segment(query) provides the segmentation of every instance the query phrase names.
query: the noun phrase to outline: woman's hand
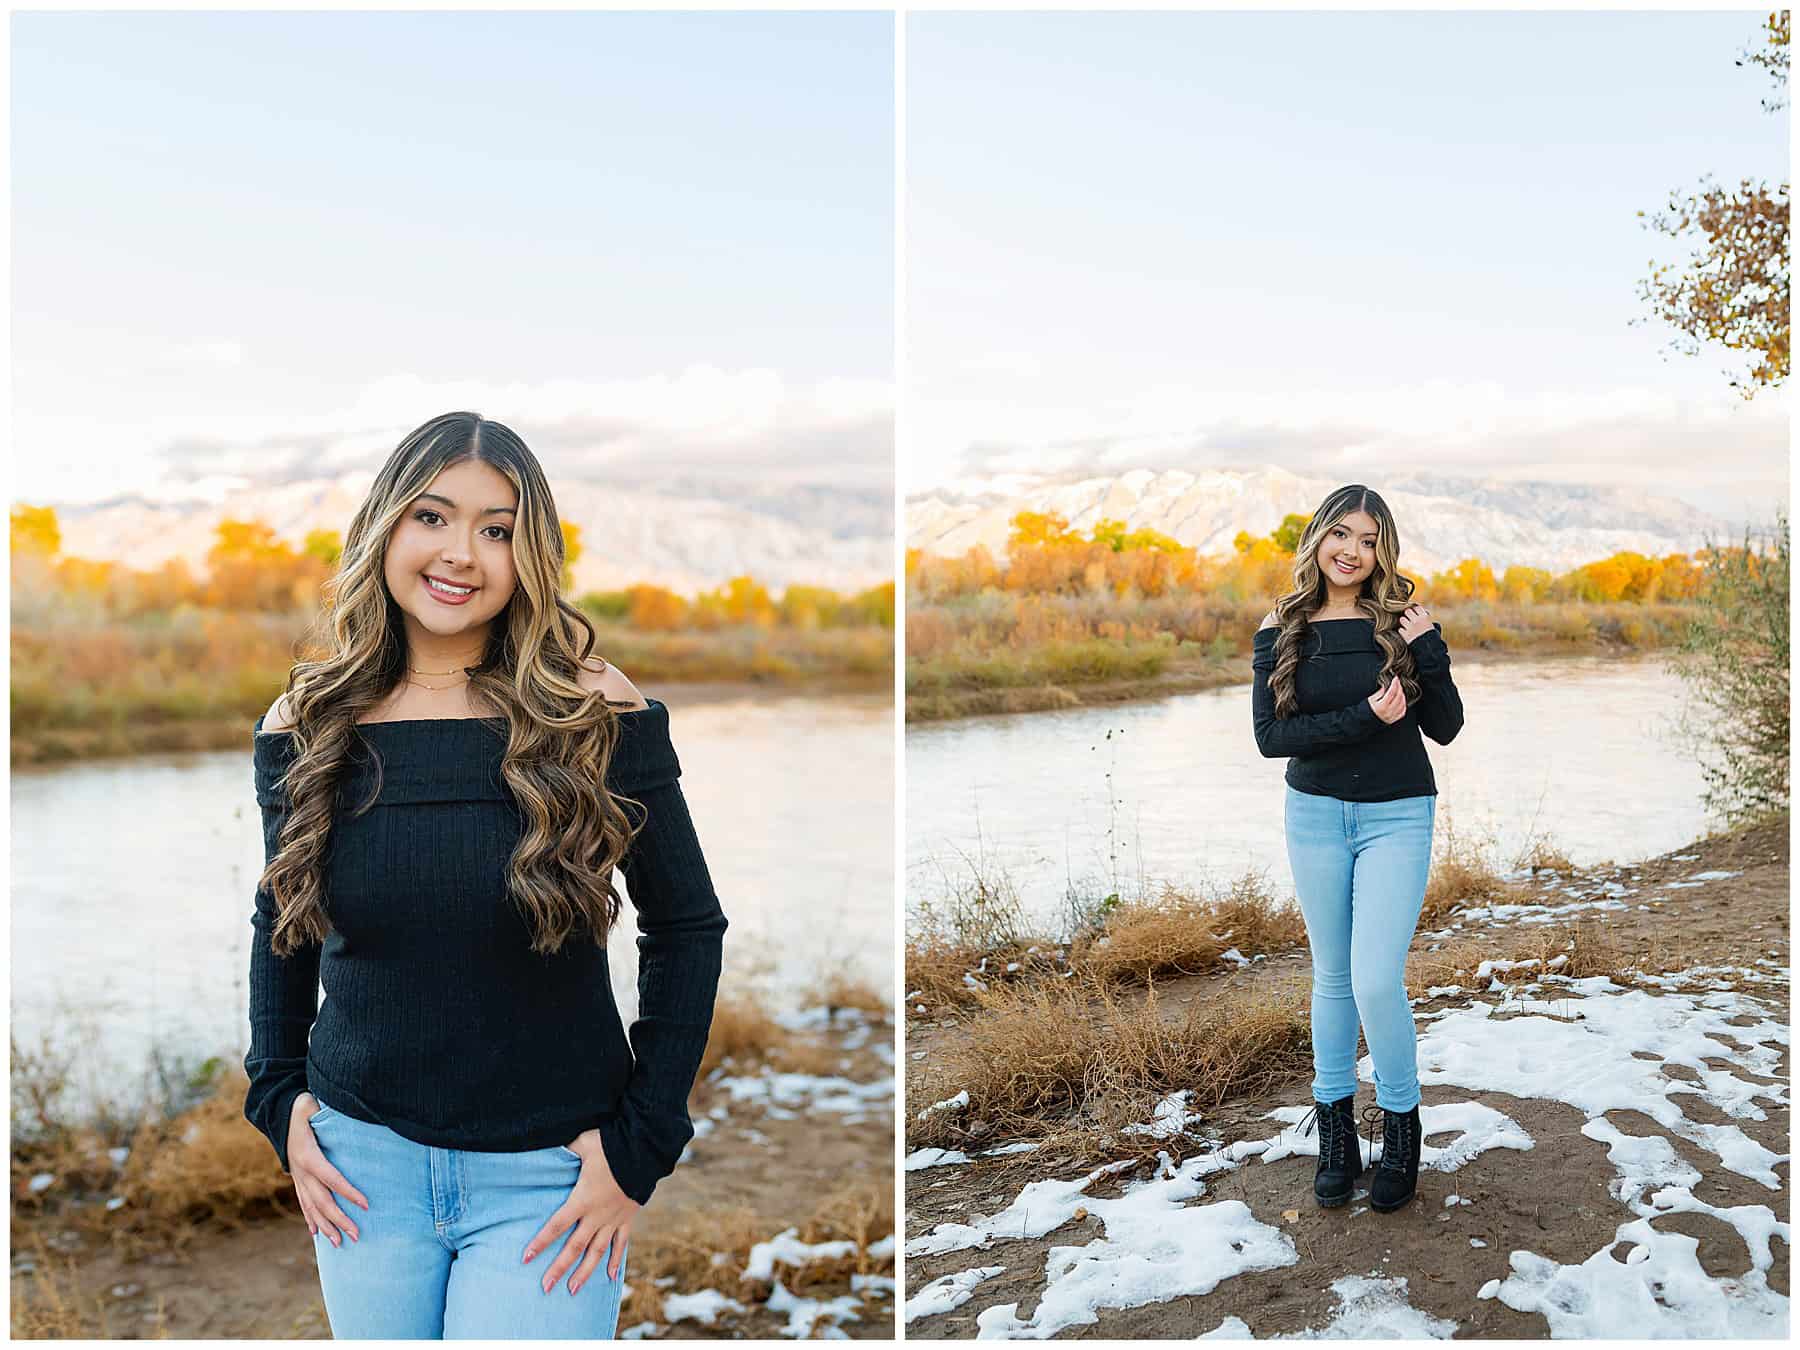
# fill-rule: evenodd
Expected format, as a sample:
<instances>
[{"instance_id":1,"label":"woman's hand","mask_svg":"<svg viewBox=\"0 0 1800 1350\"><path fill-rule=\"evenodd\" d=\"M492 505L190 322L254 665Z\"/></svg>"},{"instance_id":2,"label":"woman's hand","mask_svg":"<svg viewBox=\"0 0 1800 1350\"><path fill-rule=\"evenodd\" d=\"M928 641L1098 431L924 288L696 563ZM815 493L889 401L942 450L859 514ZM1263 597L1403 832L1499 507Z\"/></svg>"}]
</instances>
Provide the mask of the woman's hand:
<instances>
[{"instance_id":1,"label":"woman's hand","mask_svg":"<svg viewBox=\"0 0 1800 1350\"><path fill-rule=\"evenodd\" d=\"M290 1173L311 1233L323 1232L334 1246L341 1246L341 1231L348 1233L353 1240L360 1240L359 1231L337 1204L333 1192L357 1203L367 1212L368 1201L325 1157L312 1131L310 1120L321 1106L311 1092L303 1092L295 1100L290 1116L287 1145Z\"/></svg>"},{"instance_id":2,"label":"woman's hand","mask_svg":"<svg viewBox=\"0 0 1800 1350\"><path fill-rule=\"evenodd\" d=\"M1433 623L1429 611L1421 604L1415 603L1402 612L1399 627L1400 632L1404 640L1410 642L1425 633L1433 630Z\"/></svg>"},{"instance_id":3,"label":"woman's hand","mask_svg":"<svg viewBox=\"0 0 1800 1350\"><path fill-rule=\"evenodd\" d=\"M1395 723L1405 716L1407 704L1403 685L1398 678L1391 678L1384 689L1369 698L1369 703L1381 720L1386 723Z\"/></svg>"},{"instance_id":4,"label":"woman's hand","mask_svg":"<svg viewBox=\"0 0 1800 1350\"><path fill-rule=\"evenodd\" d=\"M573 1190L524 1249L523 1261L528 1263L565 1231L574 1230L546 1272L541 1285L547 1294L573 1264L580 1262L567 1288L573 1296L610 1252L609 1277L618 1279L631 1225L641 1206L619 1188L606 1161L597 1129L588 1129L567 1146L582 1158L582 1168Z\"/></svg>"}]
</instances>

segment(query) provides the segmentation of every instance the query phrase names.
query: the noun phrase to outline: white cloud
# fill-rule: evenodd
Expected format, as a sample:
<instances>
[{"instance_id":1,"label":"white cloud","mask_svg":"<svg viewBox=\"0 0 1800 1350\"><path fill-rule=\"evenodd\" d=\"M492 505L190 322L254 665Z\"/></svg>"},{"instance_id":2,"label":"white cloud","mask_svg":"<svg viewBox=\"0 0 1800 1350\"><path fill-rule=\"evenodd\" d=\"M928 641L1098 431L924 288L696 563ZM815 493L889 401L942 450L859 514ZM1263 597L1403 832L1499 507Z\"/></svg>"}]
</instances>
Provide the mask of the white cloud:
<instances>
[{"instance_id":1,"label":"white cloud","mask_svg":"<svg viewBox=\"0 0 1800 1350\"><path fill-rule=\"evenodd\" d=\"M1785 486L1789 407L1784 391L1767 391L1748 402L1725 389L1710 397L1686 397L1646 386L1628 385L1577 392L1515 389L1495 380L1431 381L1355 390L1304 388L1279 393L1182 387L1149 388L1130 398L1083 404L1020 400L922 400L908 411L907 490L914 493L969 476L1025 472L1068 473L1267 462L1297 472L1382 467L1586 482L1644 481L1649 476L1673 493L1716 492L1732 477Z\"/></svg>"},{"instance_id":2,"label":"white cloud","mask_svg":"<svg viewBox=\"0 0 1800 1350\"><path fill-rule=\"evenodd\" d=\"M840 378L796 386L769 369L726 370L698 364L673 374L618 380L556 380L537 383L433 380L404 372L375 379L337 407L294 415L270 412L147 417L125 425L65 408L52 419L18 416L14 426L21 443L56 445L57 458L20 477L19 494L32 500L83 501L132 491L160 497L198 495L233 478L268 484L374 468L416 425L446 410L471 409L509 425L525 439L553 476L623 473L685 474L866 485L892 482L892 384Z\"/></svg>"}]
</instances>

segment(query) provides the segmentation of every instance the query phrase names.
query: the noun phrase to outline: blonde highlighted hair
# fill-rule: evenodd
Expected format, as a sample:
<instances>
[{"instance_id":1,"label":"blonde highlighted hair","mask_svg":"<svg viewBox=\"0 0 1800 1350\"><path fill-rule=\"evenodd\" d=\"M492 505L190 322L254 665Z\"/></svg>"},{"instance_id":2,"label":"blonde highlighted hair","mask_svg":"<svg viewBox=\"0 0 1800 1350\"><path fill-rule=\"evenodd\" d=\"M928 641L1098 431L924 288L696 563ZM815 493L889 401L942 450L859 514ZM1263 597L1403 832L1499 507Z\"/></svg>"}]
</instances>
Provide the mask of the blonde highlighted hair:
<instances>
[{"instance_id":1,"label":"blonde highlighted hair","mask_svg":"<svg viewBox=\"0 0 1800 1350\"><path fill-rule=\"evenodd\" d=\"M1327 580L1316 561L1320 544L1332 527L1354 512L1364 511L1376 521L1375 561L1370 576L1363 581L1356 603L1359 611L1373 622L1375 639L1385 656L1380 678L1384 687L1389 678L1400 680L1410 706L1420 694L1411 647L1399 631L1399 616L1411 605L1415 582L1398 571L1399 539L1392 513L1378 493L1362 484L1350 484L1334 490L1321 502L1303 531L1295 552L1292 589L1277 600L1273 612L1277 628L1275 667L1269 679L1277 716L1284 718L1298 712L1295 675L1313 614L1328 601Z\"/></svg>"},{"instance_id":2,"label":"blonde highlighted hair","mask_svg":"<svg viewBox=\"0 0 1800 1350\"><path fill-rule=\"evenodd\" d=\"M409 506L448 466L477 459L504 475L519 494L511 541L518 585L495 621L481 662L467 669L471 702L509 726L502 771L525 822L508 868L508 889L533 931L533 951L553 954L579 928L602 947L623 906L611 878L641 823L626 810L638 804L607 790L605 776L618 736L617 711L601 693L583 688L577 678L596 641L594 625L559 593L565 558L563 533L545 475L535 456L511 429L469 411L434 417L404 438L386 461L351 521L337 571L325 584L320 617L307 645L316 654L292 667L284 694L295 754L282 784L287 806L278 849L259 879L277 904L271 946L281 956L328 935L322 876L337 792L360 741L357 719L391 695L406 675L407 646L400 608L385 585L384 560L391 534ZM378 776L374 793L354 813L370 810L381 787Z\"/></svg>"}]
</instances>

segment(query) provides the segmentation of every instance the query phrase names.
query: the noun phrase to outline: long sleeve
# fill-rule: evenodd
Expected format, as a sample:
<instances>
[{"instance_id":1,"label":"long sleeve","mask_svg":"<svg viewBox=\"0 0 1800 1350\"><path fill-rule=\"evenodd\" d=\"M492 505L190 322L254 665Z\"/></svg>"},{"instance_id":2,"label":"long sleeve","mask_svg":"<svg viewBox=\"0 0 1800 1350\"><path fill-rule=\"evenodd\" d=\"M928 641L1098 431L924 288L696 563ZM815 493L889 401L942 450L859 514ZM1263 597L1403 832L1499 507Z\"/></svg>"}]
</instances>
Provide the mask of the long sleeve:
<instances>
[{"instance_id":1,"label":"long sleeve","mask_svg":"<svg viewBox=\"0 0 1800 1350\"><path fill-rule=\"evenodd\" d=\"M727 927L677 777L679 769L670 749L660 769L649 774L653 782L623 783L620 789L642 805L647 817L620 866L639 927L638 1015L628 1030L634 1065L617 1113L599 1124L605 1159L620 1187L639 1204L647 1203L657 1182L672 1171L694 1133L686 1105L707 1044L721 966L722 937Z\"/></svg>"},{"instance_id":2,"label":"long sleeve","mask_svg":"<svg viewBox=\"0 0 1800 1350\"><path fill-rule=\"evenodd\" d=\"M1442 625L1434 622L1432 631L1421 634L1410 643L1422 692L1415 711L1420 731L1440 745L1448 745L1463 727L1464 713L1459 694L1452 679L1450 655L1441 635Z\"/></svg>"},{"instance_id":3,"label":"long sleeve","mask_svg":"<svg viewBox=\"0 0 1800 1350\"><path fill-rule=\"evenodd\" d=\"M1272 628L1260 630L1253 645L1253 665L1254 677L1252 699L1253 726L1257 745L1264 758L1298 757L1330 747L1362 741L1385 725L1364 696L1358 698L1347 707L1334 711L1314 714L1297 713L1287 718L1277 717L1270 679L1276 663L1275 644Z\"/></svg>"},{"instance_id":4,"label":"long sleeve","mask_svg":"<svg viewBox=\"0 0 1800 1350\"><path fill-rule=\"evenodd\" d=\"M276 913L273 897L259 885L255 898L249 980L250 1048L243 1063L250 1080L244 1111L246 1118L269 1138L284 1170L288 1170L287 1131L294 1099L307 1088L307 1059L310 1030L317 1014L320 948L311 943L285 958L274 955L270 944ZM262 814L265 863L275 856L285 811L280 798L258 771L258 799Z\"/></svg>"}]
</instances>

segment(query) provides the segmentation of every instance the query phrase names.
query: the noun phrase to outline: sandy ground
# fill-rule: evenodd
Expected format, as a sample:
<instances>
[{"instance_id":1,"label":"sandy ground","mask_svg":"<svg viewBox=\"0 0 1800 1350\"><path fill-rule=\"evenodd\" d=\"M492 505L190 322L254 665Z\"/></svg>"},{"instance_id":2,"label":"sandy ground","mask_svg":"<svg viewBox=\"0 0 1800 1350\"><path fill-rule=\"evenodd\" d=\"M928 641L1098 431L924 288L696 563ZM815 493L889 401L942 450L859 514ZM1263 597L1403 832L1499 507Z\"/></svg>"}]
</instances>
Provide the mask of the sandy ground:
<instances>
[{"instance_id":1,"label":"sandy ground","mask_svg":"<svg viewBox=\"0 0 1800 1350\"><path fill-rule=\"evenodd\" d=\"M1633 1215L1608 1188L1616 1175L1606 1145L1581 1133L1585 1112L1563 1102L1427 1084L1424 1105L1477 1101L1505 1114L1535 1141L1531 1149L1490 1148L1450 1173L1422 1169L1415 1201L1387 1216L1366 1208L1367 1171L1350 1206L1320 1210L1311 1198L1313 1156L1251 1161L1207 1177L1203 1205L1241 1202L1253 1217L1291 1237L1298 1263L1224 1278L1210 1291L1127 1308L1100 1308L1096 1323L1063 1328L1065 1338L1193 1338L1213 1331L1235 1316L1257 1337L1319 1331L1341 1306L1330 1285L1341 1277L1406 1278L1405 1303L1454 1324L1456 1337L1545 1338L1551 1333L1546 1316L1478 1295L1485 1284L1507 1276L1509 1253L1524 1250L1569 1265L1592 1259ZM1692 964L1788 966L1788 825L1781 824L1720 836L1634 866L1594 868L1541 889L1545 904L1567 901L1561 887L1577 882L1630 886L1630 908L1597 912L1609 929L1634 941L1677 938ZM959 1307L910 1321L909 1339L973 1337L981 1311L1016 1302L1015 1317L1029 1323L1044 1291L1052 1248L1082 1247L1108 1234L1101 1217L1085 1214L1042 1236L907 1258L906 1287L914 1295L933 1279L979 1267L999 1267ZM1033 1170L1026 1155L908 1172L905 1222L909 1243L946 1222L971 1223L1011 1206L1026 1183L1046 1177L1080 1177L1081 1169ZM1769 1206L1785 1222L1790 1206L1784 1161L1779 1192L1720 1166L1717 1158L1637 1111L1608 1111L1603 1118L1628 1134L1664 1136L1678 1157L1702 1173L1693 1197L1714 1206ZM1746 1276L1752 1259L1738 1228L1706 1213L1658 1215L1655 1229L1696 1238L1699 1264L1715 1280ZM1304 1076L1268 1096L1231 1101L1201 1121L1198 1131L1214 1142L1266 1139L1282 1128L1266 1113L1310 1101L1309 1081ZM1256 983L1308 985L1308 959L1301 953L1271 959L1233 974L1170 980L1157 989L1170 1008ZM1767 1107L1765 1120L1732 1117L1728 1122L1777 1155L1788 1153L1789 1112L1785 1104ZM1784 981L1740 987L1785 1025L1788 988ZM1154 1172L1150 1165L1100 1179L1084 1193L1104 1200ZM1680 1110L1693 1123L1722 1126L1729 1118L1713 1104L1683 1095ZM1776 1235L1767 1286L1784 1297L1788 1290L1788 1245ZM1720 1061L1704 1061L1743 1080L1786 1084L1789 1068L1784 1049L1777 1073L1760 1077ZM1423 1037L1432 1013L1470 1004L1465 994L1414 1005ZM953 1030L916 1024L907 1030L909 1055ZM1661 889L1699 872L1737 872L1733 878ZM1697 1079L1691 1067L1665 1062L1661 1071L1670 1079ZM1192 1138L1174 1151L1177 1161L1209 1147ZM1459 938L1507 924L1465 922ZM1367 1082L1359 1089L1358 1111L1374 1102Z\"/></svg>"},{"instance_id":2,"label":"sandy ground","mask_svg":"<svg viewBox=\"0 0 1800 1350\"><path fill-rule=\"evenodd\" d=\"M84 1306L84 1335L117 1338L329 1338L330 1331L318 1285L310 1237L301 1218L255 1223L233 1231L197 1230L186 1247L126 1260L103 1244L82 1238L49 1216L35 1230L66 1261ZM633 1245L696 1215L743 1207L762 1217L769 1238L811 1216L818 1199L852 1175L892 1176L893 1140L892 1096L882 1097L860 1123L845 1124L844 1115L826 1111L781 1118L781 1110L735 1100L721 1084L703 1081L691 1099L690 1112L697 1122L723 1107L723 1112L640 1213ZM651 1338L774 1338L787 1323L757 1302L767 1288L737 1294L751 1309L708 1329L690 1321L658 1326ZM844 1321L842 1331L851 1338L892 1338L894 1297L861 1294L857 1321ZM842 1054L837 1072L858 1084L892 1080L892 1062L864 1044ZM30 1288L32 1259L15 1224L12 1284L15 1302ZM806 1288L804 1298L826 1300L852 1292L848 1279ZM891 1042L892 1027L878 1022L869 1031ZM620 1331L638 1321L628 1300Z\"/></svg>"}]
</instances>

